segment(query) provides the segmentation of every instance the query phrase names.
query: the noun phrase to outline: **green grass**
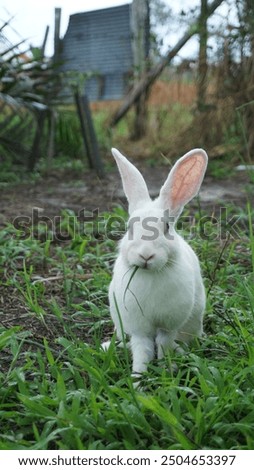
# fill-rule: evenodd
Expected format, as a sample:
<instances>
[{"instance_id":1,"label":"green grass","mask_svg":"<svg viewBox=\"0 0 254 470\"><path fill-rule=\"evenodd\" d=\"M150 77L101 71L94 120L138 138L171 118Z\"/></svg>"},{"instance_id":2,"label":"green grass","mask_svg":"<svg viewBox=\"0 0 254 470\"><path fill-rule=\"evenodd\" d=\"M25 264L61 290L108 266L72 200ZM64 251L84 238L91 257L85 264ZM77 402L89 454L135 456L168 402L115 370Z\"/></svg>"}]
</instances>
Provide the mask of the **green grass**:
<instances>
[{"instance_id":1,"label":"green grass","mask_svg":"<svg viewBox=\"0 0 254 470\"><path fill-rule=\"evenodd\" d=\"M179 156L179 137L184 131L184 141L190 142L185 149L186 151L197 145L203 146L209 152L212 145L200 142L193 132L187 132L193 122L194 116L191 106L185 106L178 103L174 103L169 106L150 106L148 114L148 130L146 136L138 142L133 142L131 137L135 123L135 113L131 109L115 128L110 128L109 123L114 111L107 108L93 111L92 115L100 153L106 169L111 169L113 164L109 148L115 147L134 157L143 157L151 167L166 163L168 165L170 159ZM32 174L27 172L25 163L27 159L21 158L17 149L13 152L6 153L0 161L0 188L26 181L37 181L54 170L79 172L88 169L88 162L80 130L80 125L74 105L59 107L56 121L54 158L48 159L46 145L41 145L41 155ZM221 180L228 179L234 172L234 165L248 162L247 137L243 132L243 124L238 121L231 124L223 134L221 144L225 154L222 159L212 158L209 165L209 174L215 178ZM27 149L31 148L32 142L29 124L22 135L29 144ZM251 183L253 180L253 172L247 171ZM45 132L49 131L46 125ZM27 131L30 137L28 141Z\"/></svg>"},{"instance_id":2,"label":"green grass","mask_svg":"<svg viewBox=\"0 0 254 470\"><path fill-rule=\"evenodd\" d=\"M114 331L108 313L107 294L115 254L116 242L103 237L86 239L76 232L70 241L56 241L22 240L11 225L0 231L1 280L0 285L0 449L254 449L254 337L253 333L254 301L253 272L254 249L251 219L253 215L249 206L242 214L241 237L237 240L219 240L214 237L204 240L197 237L191 241L201 260L208 296L205 330L207 335L182 356L167 356L164 360L152 362L142 380L142 389L134 390L130 375L131 359L128 351L116 347L114 336L109 351L104 352L99 344ZM65 230L73 235L73 222L69 227L65 212ZM196 218L203 216L197 211Z\"/></svg>"}]
</instances>

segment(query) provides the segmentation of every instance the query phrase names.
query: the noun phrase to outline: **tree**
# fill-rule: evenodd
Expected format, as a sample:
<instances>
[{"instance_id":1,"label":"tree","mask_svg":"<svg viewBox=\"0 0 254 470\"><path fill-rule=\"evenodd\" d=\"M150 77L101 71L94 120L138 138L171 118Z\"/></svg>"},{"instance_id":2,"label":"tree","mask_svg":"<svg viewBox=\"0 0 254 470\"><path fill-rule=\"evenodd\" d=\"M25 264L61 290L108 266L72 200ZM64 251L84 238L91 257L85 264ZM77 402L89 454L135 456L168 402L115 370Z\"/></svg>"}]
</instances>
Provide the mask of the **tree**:
<instances>
[{"instance_id":1,"label":"tree","mask_svg":"<svg viewBox=\"0 0 254 470\"><path fill-rule=\"evenodd\" d=\"M204 110L205 106L206 99L207 79L208 64L207 63L207 47L208 33L207 24L208 14L207 16L208 5L207 0L201 0L201 4L199 22L199 47L198 68L197 91L197 106L200 111Z\"/></svg>"},{"instance_id":2,"label":"tree","mask_svg":"<svg viewBox=\"0 0 254 470\"><path fill-rule=\"evenodd\" d=\"M132 7L133 50L134 54L134 83L138 83L149 71L153 60L157 60L160 55L160 49L163 43L163 36L161 36L161 28L164 27L164 34L166 25L168 26L171 15L171 10L164 0L133 0ZM147 104L149 96L150 88L149 86L140 96L135 104L135 115L132 133L132 138L136 140L144 136L147 129L148 113Z\"/></svg>"},{"instance_id":3,"label":"tree","mask_svg":"<svg viewBox=\"0 0 254 470\"><path fill-rule=\"evenodd\" d=\"M136 83L148 72L149 68L150 37L150 11L149 0L133 0L132 7L132 18L133 40L134 70L134 82ZM147 124L147 102L149 91L147 88L140 96L135 105L135 116L132 134L132 138L136 140L144 136L146 132Z\"/></svg>"},{"instance_id":4,"label":"tree","mask_svg":"<svg viewBox=\"0 0 254 470\"><path fill-rule=\"evenodd\" d=\"M116 112L111 121L111 127L117 124L127 112L133 104L137 102L141 95L152 85L162 72L164 69L172 60L189 40L194 35L198 33L199 27L199 19L193 22L189 27L185 33L173 48L170 48L167 53L157 64L152 67L149 71L139 82L135 84L129 93L120 107ZM221 4L224 0L213 0L213 2L208 6L207 11L207 17L211 16L214 12Z\"/></svg>"}]
</instances>

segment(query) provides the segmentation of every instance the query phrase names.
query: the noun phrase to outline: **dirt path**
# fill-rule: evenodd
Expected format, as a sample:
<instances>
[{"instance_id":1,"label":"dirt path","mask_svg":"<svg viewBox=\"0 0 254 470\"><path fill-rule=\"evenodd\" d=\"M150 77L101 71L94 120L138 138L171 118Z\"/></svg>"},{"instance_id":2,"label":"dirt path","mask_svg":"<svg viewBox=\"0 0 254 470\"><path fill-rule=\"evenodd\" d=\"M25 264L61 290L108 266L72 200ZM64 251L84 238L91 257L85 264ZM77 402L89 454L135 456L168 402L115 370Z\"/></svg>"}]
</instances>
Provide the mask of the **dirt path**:
<instances>
[{"instance_id":1,"label":"dirt path","mask_svg":"<svg viewBox=\"0 0 254 470\"><path fill-rule=\"evenodd\" d=\"M77 213L81 210L92 211L96 208L100 211L110 211L117 204L123 204L126 208L126 203L118 173L115 171L108 173L105 179L99 180L94 172L71 172L62 171L53 173L37 182L18 184L0 189L1 212L0 217L0 226L4 225L8 222L13 222L17 216L31 216L33 208L37 208L41 215L49 217L59 216L64 209L70 209ZM245 206L246 202L246 188L248 181L246 174L241 172L225 180L215 180L208 176L204 180L200 194L201 206L209 212L218 204L231 202L236 205ZM168 167L151 168L143 167L141 170L147 182L152 197L156 197L162 184L166 179L168 172Z\"/></svg>"}]
</instances>

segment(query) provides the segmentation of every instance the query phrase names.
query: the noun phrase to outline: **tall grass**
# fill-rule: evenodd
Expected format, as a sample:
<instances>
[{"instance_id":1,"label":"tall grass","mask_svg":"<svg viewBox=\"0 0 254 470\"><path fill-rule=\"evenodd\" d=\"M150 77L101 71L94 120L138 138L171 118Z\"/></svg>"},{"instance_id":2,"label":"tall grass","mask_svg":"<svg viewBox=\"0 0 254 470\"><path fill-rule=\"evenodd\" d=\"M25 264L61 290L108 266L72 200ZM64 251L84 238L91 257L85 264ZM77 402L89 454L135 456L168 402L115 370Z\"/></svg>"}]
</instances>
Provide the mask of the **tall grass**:
<instances>
[{"instance_id":1,"label":"tall grass","mask_svg":"<svg viewBox=\"0 0 254 470\"><path fill-rule=\"evenodd\" d=\"M42 242L38 240L21 240L12 225L0 231L1 278L0 289L1 315L0 338L0 449L254 449L254 351L253 328L254 304L253 273L253 234L250 230L253 213L249 206L249 216L245 210L240 240L228 240L227 245L214 237L204 240L197 237L191 241L201 260L208 294L205 328L206 335L181 357L168 355L165 359L153 362L142 379L142 388L134 390L130 373L129 350L116 347L114 334L108 351L101 349L101 342L112 335L113 327L109 317L107 301L107 291L114 259L115 242L102 237L99 241L91 237L85 241L80 235L75 235L67 242Z\"/></svg>"}]
</instances>

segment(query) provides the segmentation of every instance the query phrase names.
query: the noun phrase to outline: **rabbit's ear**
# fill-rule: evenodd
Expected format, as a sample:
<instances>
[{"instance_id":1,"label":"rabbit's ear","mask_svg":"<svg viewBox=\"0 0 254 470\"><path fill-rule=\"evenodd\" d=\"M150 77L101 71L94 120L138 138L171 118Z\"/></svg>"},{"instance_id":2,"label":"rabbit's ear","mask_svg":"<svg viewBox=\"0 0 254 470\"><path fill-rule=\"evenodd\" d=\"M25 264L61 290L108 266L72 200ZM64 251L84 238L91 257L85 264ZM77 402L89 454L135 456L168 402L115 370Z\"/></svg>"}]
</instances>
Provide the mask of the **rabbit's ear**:
<instances>
[{"instance_id":1,"label":"rabbit's ear","mask_svg":"<svg viewBox=\"0 0 254 470\"><path fill-rule=\"evenodd\" d=\"M206 170L208 159L206 152L201 149L194 149L186 154L175 163L166 181L161 189L158 202L163 209L168 209L171 215L178 217L182 211L184 205L192 199L199 191Z\"/></svg>"},{"instance_id":2,"label":"rabbit's ear","mask_svg":"<svg viewBox=\"0 0 254 470\"><path fill-rule=\"evenodd\" d=\"M129 205L129 212L130 214L136 209L143 206L147 202L151 200L148 191L146 184L143 177L137 168L132 164L116 149L112 148L112 154L116 161L121 177L124 191L126 195Z\"/></svg>"}]
</instances>

